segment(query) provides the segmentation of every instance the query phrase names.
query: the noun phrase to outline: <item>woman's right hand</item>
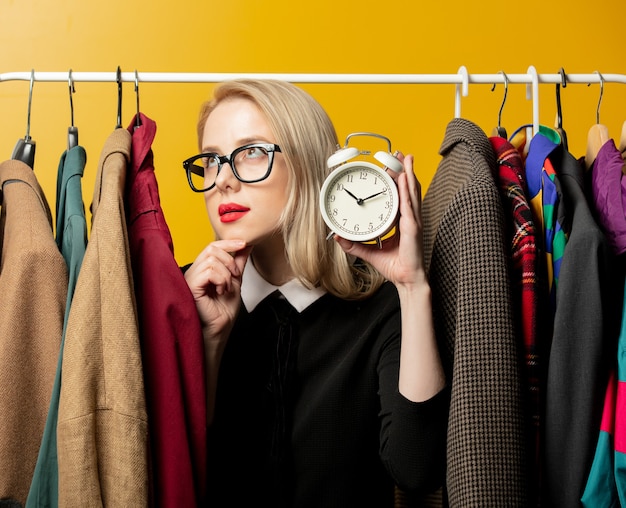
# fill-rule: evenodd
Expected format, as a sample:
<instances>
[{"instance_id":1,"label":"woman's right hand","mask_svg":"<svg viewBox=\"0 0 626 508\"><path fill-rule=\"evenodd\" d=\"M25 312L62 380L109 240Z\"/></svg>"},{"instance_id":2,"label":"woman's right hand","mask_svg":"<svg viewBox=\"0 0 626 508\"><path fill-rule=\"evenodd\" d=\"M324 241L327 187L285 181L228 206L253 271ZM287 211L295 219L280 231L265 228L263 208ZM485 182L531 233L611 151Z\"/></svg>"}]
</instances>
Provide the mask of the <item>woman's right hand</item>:
<instances>
[{"instance_id":1,"label":"woman's right hand","mask_svg":"<svg viewBox=\"0 0 626 508\"><path fill-rule=\"evenodd\" d=\"M217 240L208 245L198 256L194 262L185 273L185 278L194 298L203 329L203 335L207 338L219 339L227 337L231 329L239 309L240 301L240 293L243 270L252 248L246 245L245 241L235 240Z\"/></svg>"}]
</instances>

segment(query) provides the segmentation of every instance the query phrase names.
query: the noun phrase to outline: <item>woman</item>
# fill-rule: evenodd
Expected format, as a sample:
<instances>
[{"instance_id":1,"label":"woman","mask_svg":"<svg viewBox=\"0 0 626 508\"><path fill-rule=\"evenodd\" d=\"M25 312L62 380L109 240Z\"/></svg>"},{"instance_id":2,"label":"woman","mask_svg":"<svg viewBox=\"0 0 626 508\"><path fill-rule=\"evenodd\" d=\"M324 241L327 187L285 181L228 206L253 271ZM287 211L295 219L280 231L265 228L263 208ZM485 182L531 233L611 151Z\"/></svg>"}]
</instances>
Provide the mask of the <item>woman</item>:
<instances>
[{"instance_id":1,"label":"woman","mask_svg":"<svg viewBox=\"0 0 626 508\"><path fill-rule=\"evenodd\" d=\"M184 161L191 186L204 195L209 218L217 239L206 247L184 273L203 324L209 395L209 506L381 507L394 505L394 483L406 490L426 492L440 486L444 467L447 403L447 389L433 331L429 284L424 270L421 234L420 188L412 170L413 157L398 155L405 169L397 178L400 196L399 232L382 243L383 247L353 243L337 237L330 241L318 207L319 191L327 173L326 160L338 148L336 132L324 109L310 96L293 84L269 80L237 80L219 85L212 100L202 106L198 127L200 155Z\"/></svg>"}]
</instances>

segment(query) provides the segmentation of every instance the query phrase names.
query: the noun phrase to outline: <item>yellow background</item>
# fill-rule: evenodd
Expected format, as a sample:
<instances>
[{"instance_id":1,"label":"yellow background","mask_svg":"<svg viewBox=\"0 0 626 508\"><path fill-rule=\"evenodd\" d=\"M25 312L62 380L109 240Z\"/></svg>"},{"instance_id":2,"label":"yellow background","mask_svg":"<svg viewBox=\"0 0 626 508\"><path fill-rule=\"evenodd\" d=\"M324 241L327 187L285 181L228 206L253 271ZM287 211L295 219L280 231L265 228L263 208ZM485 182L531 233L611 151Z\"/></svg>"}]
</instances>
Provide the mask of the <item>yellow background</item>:
<instances>
[{"instance_id":1,"label":"yellow background","mask_svg":"<svg viewBox=\"0 0 626 508\"><path fill-rule=\"evenodd\" d=\"M624 58L623 3L617 0L550 2L545 0L503 1L321 0L302 2L291 0L189 0L109 0L103 3L80 0L0 0L0 73L40 71L57 72L114 72L119 65L123 72L344 73L456 73L462 64L471 73L525 73L531 64L541 73L556 73L562 66L567 73L626 73ZM375 85L319 84L301 85L322 103L334 120L341 140L352 131L374 131L392 138L393 148L416 155L416 172L426 190L439 160L438 150L448 122L454 117L454 85ZM196 152L195 124L199 103L210 95L213 84L139 83L141 111L157 122L157 135L153 148L162 204L174 241L176 258L180 264L189 263L212 237L202 197L189 191L180 161ZM37 144L35 171L54 211L57 164L65 146L70 118L68 83L34 82L30 134ZM73 100L80 142L86 148L88 159L82 186L87 209L91 201L97 164L104 141L117 124L117 84L78 82ZM572 84L562 91L563 119L573 155L584 156L588 129L595 123L600 85ZM0 82L0 161L10 158L17 139L25 137L29 81ZM488 135L496 124L504 89L502 85L472 84L461 105L462 116L477 123ZM600 119L618 143L626 114L626 84L605 84ZM526 85L511 84L501 120L509 132L532 120L532 103L526 99ZM540 89L540 122L553 127L555 119L555 85L541 84ZM123 125L128 127L137 106L133 82L123 83Z\"/></svg>"}]
</instances>

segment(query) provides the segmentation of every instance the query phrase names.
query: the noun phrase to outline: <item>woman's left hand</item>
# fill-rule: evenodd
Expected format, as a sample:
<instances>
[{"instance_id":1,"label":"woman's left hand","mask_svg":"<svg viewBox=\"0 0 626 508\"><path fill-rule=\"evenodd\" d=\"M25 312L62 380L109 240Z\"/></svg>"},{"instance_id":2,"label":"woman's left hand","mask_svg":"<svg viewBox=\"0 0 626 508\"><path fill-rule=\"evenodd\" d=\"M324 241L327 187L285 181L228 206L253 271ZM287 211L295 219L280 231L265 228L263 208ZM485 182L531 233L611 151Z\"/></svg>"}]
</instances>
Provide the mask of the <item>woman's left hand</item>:
<instances>
[{"instance_id":1,"label":"woman's left hand","mask_svg":"<svg viewBox=\"0 0 626 508\"><path fill-rule=\"evenodd\" d=\"M336 240L345 252L369 262L389 280L397 286L410 286L417 283L425 282L421 205L421 186L413 171L413 156L398 154L398 159L403 163L404 171L400 173L388 170L398 185L399 195L399 220L396 226L396 231L392 236L382 240L382 248L374 244L365 244L354 242L335 236Z\"/></svg>"}]
</instances>

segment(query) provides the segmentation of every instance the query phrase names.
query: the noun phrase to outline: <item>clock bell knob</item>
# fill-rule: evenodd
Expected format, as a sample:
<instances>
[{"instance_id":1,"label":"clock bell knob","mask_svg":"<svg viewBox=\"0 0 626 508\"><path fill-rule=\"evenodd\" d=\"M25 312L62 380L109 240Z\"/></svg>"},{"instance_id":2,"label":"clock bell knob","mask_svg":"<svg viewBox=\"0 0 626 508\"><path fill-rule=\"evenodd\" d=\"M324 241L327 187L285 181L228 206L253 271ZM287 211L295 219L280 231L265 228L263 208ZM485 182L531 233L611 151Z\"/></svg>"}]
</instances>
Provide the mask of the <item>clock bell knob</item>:
<instances>
[{"instance_id":1,"label":"clock bell knob","mask_svg":"<svg viewBox=\"0 0 626 508\"><path fill-rule=\"evenodd\" d=\"M327 159L327 167L332 168L341 164L359 155L360 153L359 149L355 147L347 147L338 150Z\"/></svg>"},{"instance_id":2,"label":"clock bell knob","mask_svg":"<svg viewBox=\"0 0 626 508\"><path fill-rule=\"evenodd\" d=\"M403 170L403 166L401 162L395 157L391 154L387 152L382 151L378 151L374 156L375 159L393 171L400 174Z\"/></svg>"}]
</instances>

